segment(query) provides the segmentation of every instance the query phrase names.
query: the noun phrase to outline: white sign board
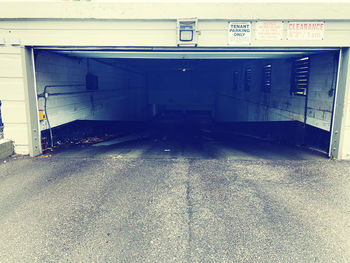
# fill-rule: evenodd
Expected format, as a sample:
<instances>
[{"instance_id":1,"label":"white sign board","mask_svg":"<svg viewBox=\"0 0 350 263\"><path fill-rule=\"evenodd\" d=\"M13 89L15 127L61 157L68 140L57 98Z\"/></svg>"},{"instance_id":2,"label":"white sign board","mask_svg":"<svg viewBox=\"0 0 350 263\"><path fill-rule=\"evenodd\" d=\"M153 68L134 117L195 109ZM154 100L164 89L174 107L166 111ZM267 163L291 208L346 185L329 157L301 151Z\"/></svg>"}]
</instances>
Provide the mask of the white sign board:
<instances>
[{"instance_id":1,"label":"white sign board","mask_svg":"<svg viewBox=\"0 0 350 263\"><path fill-rule=\"evenodd\" d=\"M289 22L288 24L287 35L287 39L290 40L323 40L324 38L325 24L324 22Z\"/></svg>"},{"instance_id":2,"label":"white sign board","mask_svg":"<svg viewBox=\"0 0 350 263\"><path fill-rule=\"evenodd\" d=\"M251 41L251 23L249 22L231 22L229 23L228 32L228 44L231 45L241 46L242 45L250 45Z\"/></svg>"},{"instance_id":3,"label":"white sign board","mask_svg":"<svg viewBox=\"0 0 350 263\"><path fill-rule=\"evenodd\" d=\"M255 38L258 40L282 40L283 36L283 22L279 21L259 21L256 23L255 34Z\"/></svg>"}]
</instances>

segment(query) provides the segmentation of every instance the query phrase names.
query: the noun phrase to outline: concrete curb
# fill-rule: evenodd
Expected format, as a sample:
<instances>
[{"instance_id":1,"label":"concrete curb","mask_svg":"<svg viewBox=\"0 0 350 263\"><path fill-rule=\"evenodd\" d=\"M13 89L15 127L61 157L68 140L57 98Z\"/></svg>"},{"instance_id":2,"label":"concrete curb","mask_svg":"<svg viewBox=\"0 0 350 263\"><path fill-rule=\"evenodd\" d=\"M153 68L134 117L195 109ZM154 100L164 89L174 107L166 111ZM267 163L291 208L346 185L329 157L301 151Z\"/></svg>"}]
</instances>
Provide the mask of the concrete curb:
<instances>
[{"instance_id":1,"label":"concrete curb","mask_svg":"<svg viewBox=\"0 0 350 263\"><path fill-rule=\"evenodd\" d=\"M13 142L9 140L1 139L0 140L0 160L7 158L13 154L14 153L14 149Z\"/></svg>"}]
</instances>

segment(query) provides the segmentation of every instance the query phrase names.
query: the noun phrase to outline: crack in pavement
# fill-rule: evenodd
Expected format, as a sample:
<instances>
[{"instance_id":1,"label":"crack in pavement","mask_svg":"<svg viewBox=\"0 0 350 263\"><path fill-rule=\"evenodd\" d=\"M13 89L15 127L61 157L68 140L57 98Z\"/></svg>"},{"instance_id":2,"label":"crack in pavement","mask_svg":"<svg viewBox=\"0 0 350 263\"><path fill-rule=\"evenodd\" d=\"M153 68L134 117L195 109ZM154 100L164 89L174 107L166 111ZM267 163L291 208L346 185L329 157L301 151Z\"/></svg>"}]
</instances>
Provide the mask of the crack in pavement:
<instances>
[{"instance_id":1,"label":"crack in pavement","mask_svg":"<svg viewBox=\"0 0 350 263\"><path fill-rule=\"evenodd\" d=\"M195 160L189 160L189 165L187 173L186 190L186 201L187 205L188 223L188 239L187 258L187 262L192 262L191 257L192 252L193 230L193 199L191 195L192 195L193 190L191 184L191 176L190 167L194 161Z\"/></svg>"},{"instance_id":2,"label":"crack in pavement","mask_svg":"<svg viewBox=\"0 0 350 263\"><path fill-rule=\"evenodd\" d=\"M192 208L193 206L191 198L191 189L189 179L186 183L186 198L187 204L188 222L188 245L187 258L188 262L191 262L192 241L193 237L192 227L193 215L193 210Z\"/></svg>"}]
</instances>

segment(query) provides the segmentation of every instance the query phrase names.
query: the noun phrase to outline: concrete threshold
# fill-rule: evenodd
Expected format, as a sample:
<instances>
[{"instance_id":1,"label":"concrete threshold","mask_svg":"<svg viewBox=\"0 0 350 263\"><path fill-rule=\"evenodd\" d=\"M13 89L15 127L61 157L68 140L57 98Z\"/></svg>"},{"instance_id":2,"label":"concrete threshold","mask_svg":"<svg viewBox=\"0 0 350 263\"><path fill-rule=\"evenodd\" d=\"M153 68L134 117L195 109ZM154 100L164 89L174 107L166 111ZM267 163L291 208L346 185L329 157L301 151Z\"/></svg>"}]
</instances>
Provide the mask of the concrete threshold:
<instances>
[{"instance_id":1,"label":"concrete threshold","mask_svg":"<svg viewBox=\"0 0 350 263\"><path fill-rule=\"evenodd\" d=\"M14 149L13 142L9 140L4 139L0 139L0 160L5 159L12 155L14 151Z\"/></svg>"}]
</instances>

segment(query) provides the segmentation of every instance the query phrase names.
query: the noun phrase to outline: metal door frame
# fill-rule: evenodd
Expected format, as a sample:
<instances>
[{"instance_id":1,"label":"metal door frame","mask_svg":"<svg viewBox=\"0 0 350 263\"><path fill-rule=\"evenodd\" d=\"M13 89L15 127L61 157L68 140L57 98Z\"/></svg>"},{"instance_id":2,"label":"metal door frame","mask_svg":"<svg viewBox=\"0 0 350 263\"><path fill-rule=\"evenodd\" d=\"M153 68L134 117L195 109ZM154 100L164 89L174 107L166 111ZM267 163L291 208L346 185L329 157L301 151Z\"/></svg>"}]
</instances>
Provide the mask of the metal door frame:
<instances>
[{"instance_id":1,"label":"metal door frame","mask_svg":"<svg viewBox=\"0 0 350 263\"><path fill-rule=\"evenodd\" d=\"M21 51L22 55L22 64L24 75L24 91L25 99L26 115L28 126L28 138L29 156L37 156L42 154L41 139L41 134L39 125L38 110L37 92L36 85L35 72L34 55L34 51L32 47L23 47Z\"/></svg>"},{"instance_id":2,"label":"metal door frame","mask_svg":"<svg viewBox=\"0 0 350 263\"><path fill-rule=\"evenodd\" d=\"M344 123L346 119L346 104L348 100L349 92L346 88L347 86L347 79L350 73L349 47L341 48L339 55L337 81L335 93L334 106L332 117L331 139L330 142L329 156L333 159L342 159L343 157L344 128Z\"/></svg>"}]
</instances>

